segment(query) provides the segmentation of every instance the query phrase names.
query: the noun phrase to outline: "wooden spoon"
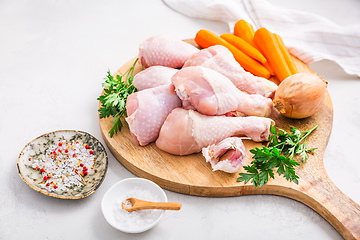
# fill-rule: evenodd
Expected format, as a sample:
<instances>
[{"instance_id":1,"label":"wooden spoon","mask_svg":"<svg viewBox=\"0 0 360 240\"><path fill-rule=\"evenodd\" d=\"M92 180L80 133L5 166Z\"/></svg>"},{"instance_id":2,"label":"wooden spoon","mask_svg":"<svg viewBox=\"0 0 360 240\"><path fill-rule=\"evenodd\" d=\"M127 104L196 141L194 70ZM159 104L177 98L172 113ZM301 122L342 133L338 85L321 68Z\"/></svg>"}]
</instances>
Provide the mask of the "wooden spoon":
<instances>
[{"instance_id":1,"label":"wooden spoon","mask_svg":"<svg viewBox=\"0 0 360 240\"><path fill-rule=\"evenodd\" d=\"M138 211L138 210L153 209L172 210L180 210L181 206L181 204L176 202L154 202L146 201L135 198L128 198L123 202L122 203L122 208L129 212ZM127 208L124 202L125 202L128 201L130 202L132 206Z\"/></svg>"}]
</instances>

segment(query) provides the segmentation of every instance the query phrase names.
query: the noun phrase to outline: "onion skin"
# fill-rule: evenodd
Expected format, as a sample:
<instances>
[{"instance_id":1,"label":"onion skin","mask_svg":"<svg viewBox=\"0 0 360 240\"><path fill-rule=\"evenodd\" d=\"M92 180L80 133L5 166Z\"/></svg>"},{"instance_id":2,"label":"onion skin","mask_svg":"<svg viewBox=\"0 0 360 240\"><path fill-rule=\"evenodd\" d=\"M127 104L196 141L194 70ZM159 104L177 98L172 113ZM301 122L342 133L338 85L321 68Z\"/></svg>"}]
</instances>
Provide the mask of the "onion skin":
<instances>
[{"instance_id":1,"label":"onion skin","mask_svg":"<svg viewBox=\"0 0 360 240\"><path fill-rule=\"evenodd\" d=\"M273 102L276 109L283 115L289 118L300 119L308 117L318 112L321 107L326 95L327 89L327 82L315 74L309 73L298 73L288 77L281 82L276 90Z\"/></svg>"}]
</instances>

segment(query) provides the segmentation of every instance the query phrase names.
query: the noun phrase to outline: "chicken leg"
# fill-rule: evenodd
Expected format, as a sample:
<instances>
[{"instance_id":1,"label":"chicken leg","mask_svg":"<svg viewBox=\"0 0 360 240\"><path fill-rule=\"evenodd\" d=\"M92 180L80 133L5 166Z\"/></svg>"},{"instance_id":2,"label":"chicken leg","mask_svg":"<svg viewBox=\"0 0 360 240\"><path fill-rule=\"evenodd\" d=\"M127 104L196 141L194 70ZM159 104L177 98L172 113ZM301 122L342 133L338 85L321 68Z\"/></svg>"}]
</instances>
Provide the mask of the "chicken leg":
<instances>
[{"instance_id":1,"label":"chicken leg","mask_svg":"<svg viewBox=\"0 0 360 240\"><path fill-rule=\"evenodd\" d=\"M254 76L252 73L246 72L234 58L232 54L226 47L220 45L216 45L208 48L204 49L197 53L192 56L189 60L185 62L184 67L193 66L201 66L209 68L218 72L229 78L230 81L240 90L245 92L249 94L258 94L262 95L266 97L273 98L275 92L278 86L273 82L261 77Z\"/></svg>"},{"instance_id":2,"label":"chicken leg","mask_svg":"<svg viewBox=\"0 0 360 240\"><path fill-rule=\"evenodd\" d=\"M181 69L173 76L171 80L179 97L183 102L183 107L187 109L195 109L199 112L206 115L222 115L232 111L236 111L248 116L257 116L266 117L270 115L273 105L272 100L257 94L251 95L245 93L236 88L234 84L225 76L215 71L208 68L197 66L192 66Z\"/></svg>"},{"instance_id":3,"label":"chicken leg","mask_svg":"<svg viewBox=\"0 0 360 240\"><path fill-rule=\"evenodd\" d=\"M165 85L143 90L129 95L126 104L127 116L126 120L128 124L135 143L142 146L149 144L157 139L160 129L166 118L173 109L181 106L181 100L178 98L171 85Z\"/></svg>"},{"instance_id":4,"label":"chicken leg","mask_svg":"<svg viewBox=\"0 0 360 240\"><path fill-rule=\"evenodd\" d=\"M178 68L182 67L185 62L194 54L201 51L195 47L176 38L168 35L157 35L149 38L139 45L139 51L139 55L138 55L140 63L146 68L152 66L165 66L174 68Z\"/></svg>"},{"instance_id":5,"label":"chicken leg","mask_svg":"<svg viewBox=\"0 0 360 240\"><path fill-rule=\"evenodd\" d=\"M174 68L167 67L161 66L152 66L136 74L133 79L133 84L138 91L159 86L162 85L169 85L171 82L171 78L178 70Z\"/></svg>"},{"instance_id":6,"label":"chicken leg","mask_svg":"<svg viewBox=\"0 0 360 240\"><path fill-rule=\"evenodd\" d=\"M161 128L159 136L156 142L156 146L163 151L176 155L186 155L198 152L200 152L203 147L207 147L208 145L217 143L228 137L236 135L249 137L254 141L260 142L268 140L270 132L270 125L274 125L274 121L268 118L260 117L237 117L215 116L206 116L192 110L186 110L182 108L175 108L169 115Z\"/></svg>"}]
</instances>

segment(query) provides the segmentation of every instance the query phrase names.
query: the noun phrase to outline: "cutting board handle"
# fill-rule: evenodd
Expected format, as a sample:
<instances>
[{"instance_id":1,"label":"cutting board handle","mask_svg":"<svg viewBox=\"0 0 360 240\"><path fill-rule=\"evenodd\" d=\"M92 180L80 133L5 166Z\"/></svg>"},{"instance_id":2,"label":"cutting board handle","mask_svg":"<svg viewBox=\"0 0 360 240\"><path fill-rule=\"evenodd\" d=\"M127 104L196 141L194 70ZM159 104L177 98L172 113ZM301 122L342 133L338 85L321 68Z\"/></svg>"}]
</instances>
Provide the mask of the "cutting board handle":
<instances>
[{"instance_id":1,"label":"cutting board handle","mask_svg":"<svg viewBox=\"0 0 360 240\"><path fill-rule=\"evenodd\" d=\"M360 206L346 195L339 189L335 185L324 171L317 180L310 182L303 183L298 185L299 189L292 193L288 192L288 196L301 202L307 205L316 211L323 217L346 239L360 239Z\"/></svg>"}]
</instances>

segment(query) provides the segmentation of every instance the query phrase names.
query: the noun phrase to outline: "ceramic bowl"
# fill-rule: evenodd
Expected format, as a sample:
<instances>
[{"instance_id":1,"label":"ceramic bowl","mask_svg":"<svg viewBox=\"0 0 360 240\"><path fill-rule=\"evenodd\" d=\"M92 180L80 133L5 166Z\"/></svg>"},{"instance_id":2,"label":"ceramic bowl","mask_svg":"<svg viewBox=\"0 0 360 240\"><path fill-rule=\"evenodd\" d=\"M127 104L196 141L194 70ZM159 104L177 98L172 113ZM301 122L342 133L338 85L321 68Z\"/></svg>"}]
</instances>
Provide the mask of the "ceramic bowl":
<instances>
[{"instance_id":1,"label":"ceramic bowl","mask_svg":"<svg viewBox=\"0 0 360 240\"><path fill-rule=\"evenodd\" d=\"M86 197L95 192L102 182L107 171L108 163L108 157L105 149L101 142L88 133L74 130L60 130L41 135L27 144L23 149L19 155L17 163L18 172L25 183L33 189L48 196L63 199L78 199ZM51 191L39 185L43 182L43 178L39 170L32 167L34 159L40 158L44 155L46 150L52 145L57 144L63 140L69 141L74 140L88 145L93 151L95 158L93 167L86 176L82 176L85 183L80 186L72 186L62 190L58 189Z\"/></svg>"},{"instance_id":2,"label":"ceramic bowl","mask_svg":"<svg viewBox=\"0 0 360 240\"><path fill-rule=\"evenodd\" d=\"M119 221L119 219L116 219L116 212L113 210L116 203L119 207L119 203L123 201L127 198L133 196L127 196L128 192L134 191L135 188L145 190L157 198L159 202L168 202L167 197L164 191L158 185L151 181L146 179L140 178L129 178L120 181L114 185L107 191L103 197L101 204L102 211L105 218L110 225L115 228L123 232L130 233L140 233L148 230L154 227L160 220L165 212L164 210L140 210L143 211L158 211L156 212L151 212L157 215L145 224L141 224L141 226L135 225L136 219L133 225L125 222L129 219L134 222L134 216L131 214L138 214L135 212L127 213L124 209L120 209L125 213L124 216L125 221ZM140 218L141 222L145 220ZM148 199L141 199L144 200L150 200Z\"/></svg>"}]
</instances>

